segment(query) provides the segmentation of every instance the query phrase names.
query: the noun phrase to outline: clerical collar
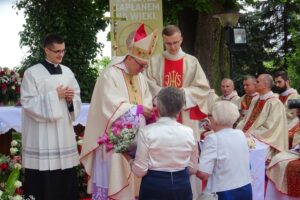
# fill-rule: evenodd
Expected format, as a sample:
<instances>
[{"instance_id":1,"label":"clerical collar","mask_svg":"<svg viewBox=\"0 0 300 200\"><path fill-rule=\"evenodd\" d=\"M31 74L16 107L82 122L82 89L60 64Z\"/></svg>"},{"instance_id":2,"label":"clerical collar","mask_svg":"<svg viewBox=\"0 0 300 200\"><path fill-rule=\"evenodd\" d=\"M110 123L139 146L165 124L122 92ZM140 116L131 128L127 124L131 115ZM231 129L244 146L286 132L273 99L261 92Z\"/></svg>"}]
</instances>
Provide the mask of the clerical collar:
<instances>
[{"instance_id":1,"label":"clerical collar","mask_svg":"<svg viewBox=\"0 0 300 200\"><path fill-rule=\"evenodd\" d=\"M122 62L114 65L120 69L122 69L126 74L130 74L129 73L124 61Z\"/></svg>"},{"instance_id":2,"label":"clerical collar","mask_svg":"<svg viewBox=\"0 0 300 200\"><path fill-rule=\"evenodd\" d=\"M275 94L271 91L269 91L269 92L265 94L260 96L259 99L261 100L265 100L273 96Z\"/></svg>"},{"instance_id":3,"label":"clerical collar","mask_svg":"<svg viewBox=\"0 0 300 200\"><path fill-rule=\"evenodd\" d=\"M282 96L287 96L292 93L296 93L295 89L291 88L288 89L279 95Z\"/></svg>"},{"instance_id":4,"label":"clerical collar","mask_svg":"<svg viewBox=\"0 0 300 200\"><path fill-rule=\"evenodd\" d=\"M257 96L258 94L259 93L255 92L251 94L245 94L252 97L254 96Z\"/></svg>"},{"instance_id":5,"label":"clerical collar","mask_svg":"<svg viewBox=\"0 0 300 200\"><path fill-rule=\"evenodd\" d=\"M232 93L226 96L223 95L222 99L225 100L230 100L235 96L237 96L237 92L234 90Z\"/></svg>"},{"instance_id":6,"label":"clerical collar","mask_svg":"<svg viewBox=\"0 0 300 200\"><path fill-rule=\"evenodd\" d=\"M185 54L182 50L181 48L180 48L177 54L174 55L169 53L168 51L164 51L163 54L167 59L173 60L177 60L183 57Z\"/></svg>"},{"instance_id":7,"label":"clerical collar","mask_svg":"<svg viewBox=\"0 0 300 200\"><path fill-rule=\"evenodd\" d=\"M58 64L54 64L46 60L42 61L41 63L47 70L51 75L60 74L62 74L62 70L60 65Z\"/></svg>"}]
</instances>

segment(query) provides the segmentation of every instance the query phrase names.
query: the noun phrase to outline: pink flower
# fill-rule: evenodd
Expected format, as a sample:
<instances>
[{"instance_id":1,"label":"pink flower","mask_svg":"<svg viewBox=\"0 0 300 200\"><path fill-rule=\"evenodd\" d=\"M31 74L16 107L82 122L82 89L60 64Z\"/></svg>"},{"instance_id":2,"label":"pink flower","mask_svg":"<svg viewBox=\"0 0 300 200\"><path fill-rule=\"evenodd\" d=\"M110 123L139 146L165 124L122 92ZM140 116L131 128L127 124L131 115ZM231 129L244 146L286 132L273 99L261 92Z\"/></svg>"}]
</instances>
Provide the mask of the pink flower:
<instances>
[{"instance_id":1,"label":"pink flower","mask_svg":"<svg viewBox=\"0 0 300 200\"><path fill-rule=\"evenodd\" d=\"M113 143L112 145L109 141L105 144L106 146L106 150L109 151L113 149Z\"/></svg>"},{"instance_id":2,"label":"pink flower","mask_svg":"<svg viewBox=\"0 0 300 200\"><path fill-rule=\"evenodd\" d=\"M121 132L122 128L118 126L115 126L111 128L112 131L114 135L119 136Z\"/></svg>"},{"instance_id":3,"label":"pink flower","mask_svg":"<svg viewBox=\"0 0 300 200\"><path fill-rule=\"evenodd\" d=\"M132 129L133 125L132 127L132 124L126 124L126 126L128 129Z\"/></svg>"},{"instance_id":4,"label":"pink flower","mask_svg":"<svg viewBox=\"0 0 300 200\"><path fill-rule=\"evenodd\" d=\"M2 83L1 88L2 90L6 90L7 89L7 85L4 83Z\"/></svg>"},{"instance_id":5,"label":"pink flower","mask_svg":"<svg viewBox=\"0 0 300 200\"><path fill-rule=\"evenodd\" d=\"M20 92L20 86L17 86L16 89L16 93L19 94Z\"/></svg>"},{"instance_id":6,"label":"pink flower","mask_svg":"<svg viewBox=\"0 0 300 200\"><path fill-rule=\"evenodd\" d=\"M98 140L98 144L101 145L107 142L108 140L108 136L106 132L105 132L102 137L99 137Z\"/></svg>"},{"instance_id":7,"label":"pink flower","mask_svg":"<svg viewBox=\"0 0 300 200\"><path fill-rule=\"evenodd\" d=\"M4 171L8 169L8 163L4 162L6 163L2 163L0 166L0 169Z\"/></svg>"}]
</instances>

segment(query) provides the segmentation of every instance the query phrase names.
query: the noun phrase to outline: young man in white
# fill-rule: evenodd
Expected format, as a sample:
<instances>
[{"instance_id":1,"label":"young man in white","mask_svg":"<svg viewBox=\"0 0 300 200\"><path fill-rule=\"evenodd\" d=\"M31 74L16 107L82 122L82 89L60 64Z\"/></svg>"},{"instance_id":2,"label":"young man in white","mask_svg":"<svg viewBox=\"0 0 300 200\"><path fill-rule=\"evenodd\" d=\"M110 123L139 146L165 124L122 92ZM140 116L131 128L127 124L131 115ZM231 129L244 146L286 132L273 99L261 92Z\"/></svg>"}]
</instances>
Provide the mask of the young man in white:
<instances>
[{"instance_id":1,"label":"young man in white","mask_svg":"<svg viewBox=\"0 0 300 200\"><path fill-rule=\"evenodd\" d=\"M61 63L65 53L65 44L63 38L58 35L48 35L44 41L45 60L29 68L25 71L21 87L22 119L22 163L25 170L25 178L24 191L26 196L32 195L35 199L44 200L63 199L78 200L77 183L77 176L76 167L79 163L78 150L72 123L79 114L81 103L79 86L72 71Z\"/></svg>"}]
</instances>

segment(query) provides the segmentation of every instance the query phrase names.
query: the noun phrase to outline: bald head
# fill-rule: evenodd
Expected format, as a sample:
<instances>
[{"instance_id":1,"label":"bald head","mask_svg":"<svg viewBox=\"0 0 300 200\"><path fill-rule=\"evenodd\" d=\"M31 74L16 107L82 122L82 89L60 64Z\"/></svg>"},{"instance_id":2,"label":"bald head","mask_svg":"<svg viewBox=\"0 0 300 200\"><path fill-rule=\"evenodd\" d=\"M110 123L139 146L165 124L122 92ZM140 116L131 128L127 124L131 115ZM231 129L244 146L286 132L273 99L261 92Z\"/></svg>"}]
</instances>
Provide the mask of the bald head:
<instances>
[{"instance_id":1,"label":"bald head","mask_svg":"<svg viewBox=\"0 0 300 200\"><path fill-rule=\"evenodd\" d=\"M270 91L274 84L273 83L273 77L269 74L262 74L258 76L257 81L256 89L259 94L261 95L265 94Z\"/></svg>"}]
</instances>

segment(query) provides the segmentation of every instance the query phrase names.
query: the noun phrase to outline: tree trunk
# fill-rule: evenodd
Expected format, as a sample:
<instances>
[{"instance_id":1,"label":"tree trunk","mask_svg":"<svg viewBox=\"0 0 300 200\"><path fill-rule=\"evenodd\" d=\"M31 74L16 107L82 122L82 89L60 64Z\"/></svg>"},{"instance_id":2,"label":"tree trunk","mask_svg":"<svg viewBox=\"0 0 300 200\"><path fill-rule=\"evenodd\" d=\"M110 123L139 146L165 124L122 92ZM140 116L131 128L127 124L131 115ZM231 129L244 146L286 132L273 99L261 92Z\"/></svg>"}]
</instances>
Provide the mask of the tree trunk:
<instances>
[{"instance_id":1,"label":"tree trunk","mask_svg":"<svg viewBox=\"0 0 300 200\"><path fill-rule=\"evenodd\" d=\"M198 13L198 21L196 29L195 50L195 55L199 60L204 70L211 85L211 88L214 88L218 93L220 90L220 83L223 78L229 76L229 56L228 51L225 44L225 31L220 25L217 19L213 18L211 14Z\"/></svg>"},{"instance_id":2,"label":"tree trunk","mask_svg":"<svg viewBox=\"0 0 300 200\"><path fill-rule=\"evenodd\" d=\"M210 82L211 88L215 89L218 94L220 91L220 84L221 80L225 77L229 77L229 71L230 67L229 60L229 53L226 47L225 42L225 30L221 26L217 19L213 18L213 14L199 13L198 11L196 16L195 12L190 9L184 9L179 15L179 26L182 32L184 38L182 47L184 51L197 57L207 77Z\"/></svg>"},{"instance_id":3,"label":"tree trunk","mask_svg":"<svg viewBox=\"0 0 300 200\"><path fill-rule=\"evenodd\" d=\"M181 48L182 46L183 51L189 54L194 55L196 34L196 30L197 22L198 12L189 8L186 8L178 14L179 23L178 25L181 30L183 38L183 42Z\"/></svg>"}]
</instances>

